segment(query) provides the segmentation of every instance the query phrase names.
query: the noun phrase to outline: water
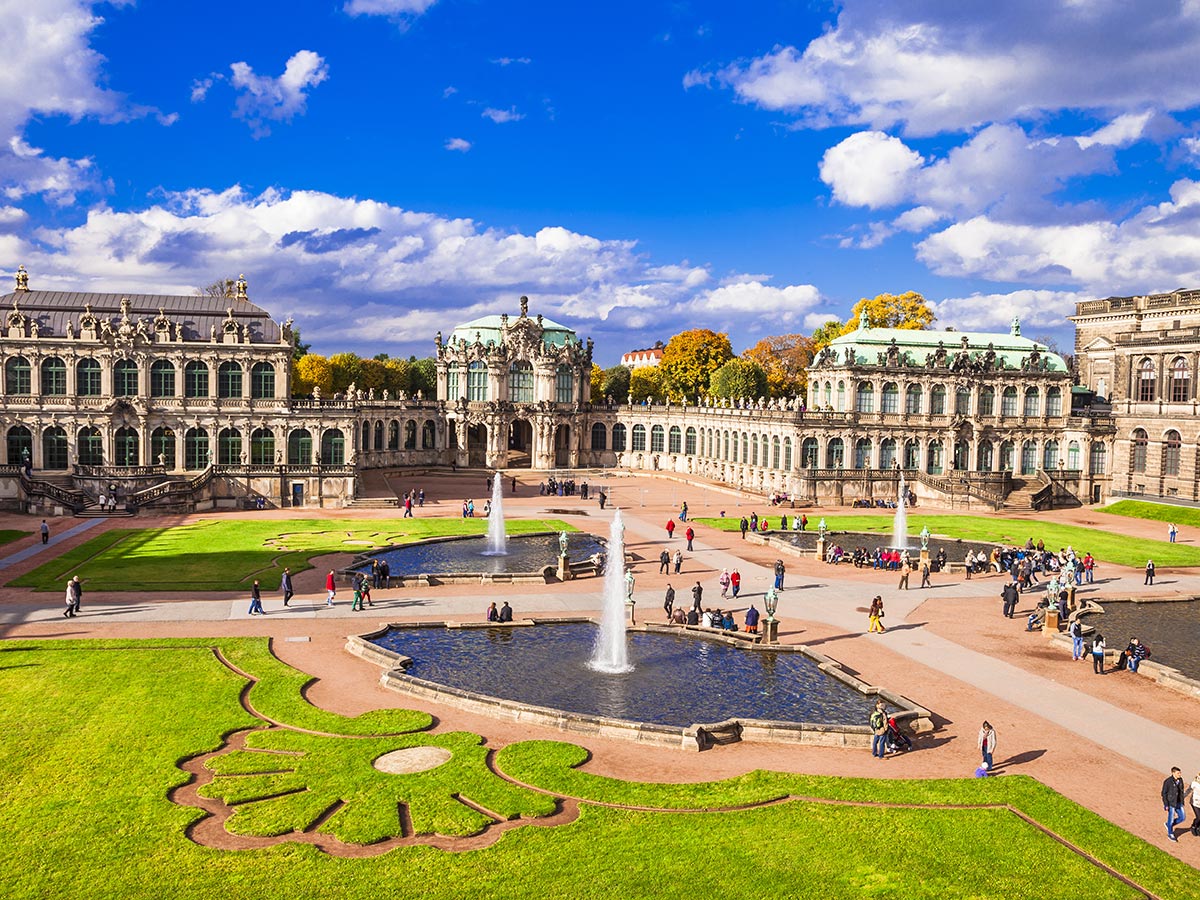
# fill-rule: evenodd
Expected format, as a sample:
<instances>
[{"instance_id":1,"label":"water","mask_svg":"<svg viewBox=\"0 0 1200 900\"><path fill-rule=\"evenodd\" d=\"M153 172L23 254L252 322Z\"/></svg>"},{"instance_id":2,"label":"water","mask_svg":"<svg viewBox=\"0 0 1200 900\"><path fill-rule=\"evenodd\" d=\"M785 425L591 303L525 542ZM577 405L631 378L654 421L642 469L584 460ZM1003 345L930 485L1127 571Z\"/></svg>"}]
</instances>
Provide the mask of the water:
<instances>
[{"instance_id":1,"label":"water","mask_svg":"<svg viewBox=\"0 0 1200 900\"><path fill-rule=\"evenodd\" d=\"M629 662L626 636L625 613L627 591L625 577L623 536L624 528L621 512L617 508L611 522L608 556L603 585L601 622L589 666L592 670L607 674L628 673L632 668Z\"/></svg>"},{"instance_id":2,"label":"water","mask_svg":"<svg viewBox=\"0 0 1200 900\"><path fill-rule=\"evenodd\" d=\"M596 627L587 623L513 628L447 629L392 629L372 642L413 658L408 674L433 682L527 704L580 713L678 727L717 722L734 717L820 724L866 724L874 700L821 673L814 662L801 654L751 650L685 635L633 632L626 637L632 667L626 672L599 677L588 665L588 650L596 641Z\"/></svg>"},{"instance_id":3,"label":"water","mask_svg":"<svg viewBox=\"0 0 1200 900\"><path fill-rule=\"evenodd\" d=\"M903 473L899 480L897 507L894 515L893 526L892 549L904 549L908 546L907 529L906 488Z\"/></svg>"},{"instance_id":4,"label":"water","mask_svg":"<svg viewBox=\"0 0 1200 900\"><path fill-rule=\"evenodd\" d=\"M498 471L495 475L488 522L487 539L487 548L483 553L487 556L503 556L507 554L507 539L503 514L502 487L502 476Z\"/></svg>"},{"instance_id":5,"label":"water","mask_svg":"<svg viewBox=\"0 0 1200 900\"><path fill-rule=\"evenodd\" d=\"M1152 660L1177 669L1188 677L1200 678L1200 602L1193 601L1140 603L1101 601L1105 614L1088 615L1082 620L1087 624L1093 626L1104 635L1108 647L1117 651L1124 650L1131 637L1137 637L1150 648Z\"/></svg>"},{"instance_id":6,"label":"water","mask_svg":"<svg viewBox=\"0 0 1200 900\"><path fill-rule=\"evenodd\" d=\"M547 566L555 566L560 552L557 532L529 535L516 535L507 541L507 553L502 556L486 556L486 537L482 535L458 538L429 540L394 547L365 555L351 569L369 571L371 558L386 559L393 575L399 577L413 577L421 574L440 575L478 573L497 574L509 572L536 572ZM603 543L592 534L569 532L568 537L568 558L575 563L605 551Z\"/></svg>"}]
</instances>

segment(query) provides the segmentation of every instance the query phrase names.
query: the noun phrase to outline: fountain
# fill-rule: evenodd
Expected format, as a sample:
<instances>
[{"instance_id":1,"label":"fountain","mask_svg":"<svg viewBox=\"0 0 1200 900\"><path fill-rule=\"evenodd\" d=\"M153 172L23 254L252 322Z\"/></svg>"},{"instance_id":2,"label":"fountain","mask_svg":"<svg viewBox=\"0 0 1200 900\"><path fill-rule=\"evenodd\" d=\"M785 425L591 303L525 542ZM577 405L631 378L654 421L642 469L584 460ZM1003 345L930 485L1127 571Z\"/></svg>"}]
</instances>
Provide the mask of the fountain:
<instances>
[{"instance_id":1,"label":"fountain","mask_svg":"<svg viewBox=\"0 0 1200 900\"><path fill-rule=\"evenodd\" d=\"M507 555L507 541L502 502L502 476L498 471L495 476L488 521L486 549L482 555L486 556L502 556Z\"/></svg>"},{"instance_id":2,"label":"fountain","mask_svg":"<svg viewBox=\"0 0 1200 900\"><path fill-rule=\"evenodd\" d=\"M624 526L620 511L616 509L611 525L603 587L601 622L589 668L607 674L619 674L631 671L632 667L628 661L625 620L626 591L623 540Z\"/></svg>"},{"instance_id":3,"label":"fountain","mask_svg":"<svg viewBox=\"0 0 1200 900\"><path fill-rule=\"evenodd\" d=\"M892 548L899 550L906 549L908 545L907 536L906 486L903 474L901 474L899 482L897 506L893 522L893 529Z\"/></svg>"}]
</instances>

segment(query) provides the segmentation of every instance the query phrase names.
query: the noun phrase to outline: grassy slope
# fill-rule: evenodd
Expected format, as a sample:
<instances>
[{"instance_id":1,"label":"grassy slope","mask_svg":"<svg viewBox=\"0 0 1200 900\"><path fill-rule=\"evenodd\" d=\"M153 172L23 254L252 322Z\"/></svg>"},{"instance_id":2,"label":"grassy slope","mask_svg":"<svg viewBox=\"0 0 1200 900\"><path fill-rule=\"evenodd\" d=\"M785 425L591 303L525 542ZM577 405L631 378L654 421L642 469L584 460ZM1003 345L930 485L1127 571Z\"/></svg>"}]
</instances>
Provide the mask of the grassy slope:
<instances>
[{"instance_id":1,"label":"grassy slope","mask_svg":"<svg viewBox=\"0 0 1200 900\"><path fill-rule=\"evenodd\" d=\"M0 530L0 546L11 543L31 533L32 532L17 530Z\"/></svg>"},{"instance_id":2,"label":"grassy slope","mask_svg":"<svg viewBox=\"0 0 1200 900\"><path fill-rule=\"evenodd\" d=\"M488 849L456 854L416 846L368 859L334 858L292 843L258 851L226 852L196 846L183 833L198 813L165 800L169 788L184 781L176 760L218 746L221 734L253 723L236 701L243 681L223 668L199 640L180 641L0 643L0 783L5 785L0 851L8 898L127 898L161 896L165 885L177 900L218 896L272 898L333 897L407 897L575 898L737 896L837 898L1126 898L1136 894L1004 810L886 809L793 802L742 812L703 814L635 811L582 806L579 820L565 827L516 829ZM1024 778L891 783L756 773L714 786L636 785L587 775L571 768L583 755L569 744L522 744L502 754L504 762L540 784L600 798L693 808L734 797L759 799L779 792L952 803L1012 799L1106 859L1134 866L1146 885L1167 899L1200 897L1195 871ZM225 653L268 671L260 641L220 639ZM280 702L277 713L304 715L298 695ZM343 780L342 757L335 753L327 765Z\"/></svg>"},{"instance_id":3,"label":"grassy slope","mask_svg":"<svg viewBox=\"0 0 1200 900\"><path fill-rule=\"evenodd\" d=\"M1101 512L1120 516L1158 521L1184 526L1200 527L1200 510L1164 504L1127 500L1122 500L1102 508ZM1164 527L1163 534L1167 533Z\"/></svg>"},{"instance_id":4,"label":"grassy slope","mask_svg":"<svg viewBox=\"0 0 1200 900\"><path fill-rule=\"evenodd\" d=\"M944 538L971 540L1007 545L1024 545L1027 539L1043 540L1047 548L1056 550L1072 545L1079 553L1090 552L1101 562L1140 568L1152 557L1160 568L1200 566L1200 547L1134 538L1087 527L1060 524L1048 519L1010 519L952 514L940 515L910 514L907 522L910 538L927 525L932 535L931 548L936 548L938 540ZM845 515L824 516L830 531L851 531L890 534L892 530L891 516ZM697 523L725 531L738 531L740 518L697 518ZM814 531L821 515L809 515L808 531ZM772 526L778 526L779 518L774 512L768 517Z\"/></svg>"},{"instance_id":5,"label":"grassy slope","mask_svg":"<svg viewBox=\"0 0 1200 900\"><path fill-rule=\"evenodd\" d=\"M291 567L293 574L311 567L309 559L329 553L359 553L386 545L442 536L484 534L487 519L423 519L347 520L214 520L173 528L113 529L11 581L8 585L55 592L62 589L68 576L78 574L89 591L127 591L248 590L254 578L259 578L264 590L277 590L283 567ZM576 529L558 520L509 520L505 523L509 534Z\"/></svg>"}]
</instances>

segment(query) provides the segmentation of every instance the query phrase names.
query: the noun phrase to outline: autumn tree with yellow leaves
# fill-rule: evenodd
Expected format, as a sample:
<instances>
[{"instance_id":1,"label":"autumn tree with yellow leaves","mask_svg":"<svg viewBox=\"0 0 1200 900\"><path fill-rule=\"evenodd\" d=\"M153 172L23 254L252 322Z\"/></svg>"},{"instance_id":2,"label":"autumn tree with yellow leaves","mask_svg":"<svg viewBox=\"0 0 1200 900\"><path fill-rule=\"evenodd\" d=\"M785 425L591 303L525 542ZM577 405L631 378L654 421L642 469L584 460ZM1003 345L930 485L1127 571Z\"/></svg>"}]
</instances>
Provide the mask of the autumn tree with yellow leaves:
<instances>
[{"instance_id":1,"label":"autumn tree with yellow leaves","mask_svg":"<svg viewBox=\"0 0 1200 900\"><path fill-rule=\"evenodd\" d=\"M692 329L673 336L664 349L658 369L661 370L662 384L667 396L676 401L687 398L693 401L700 395L708 393L712 375L734 356L728 334L714 332L708 329ZM632 381L630 389L633 394Z\"/></svg>"}]
</instances>

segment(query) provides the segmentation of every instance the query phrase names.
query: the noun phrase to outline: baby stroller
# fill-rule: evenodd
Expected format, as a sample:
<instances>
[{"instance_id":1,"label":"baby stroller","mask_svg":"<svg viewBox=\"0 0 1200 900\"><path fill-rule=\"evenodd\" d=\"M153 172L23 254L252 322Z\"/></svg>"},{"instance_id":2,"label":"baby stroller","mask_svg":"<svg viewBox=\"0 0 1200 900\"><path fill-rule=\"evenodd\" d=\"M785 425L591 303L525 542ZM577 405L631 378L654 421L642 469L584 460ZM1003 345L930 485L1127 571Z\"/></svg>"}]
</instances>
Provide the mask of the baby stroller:
<instances>
[{"instance_id":1,"label":"baby stroller","mask_svg":"<svg viewBox=\"0 0 1200 900\"><path fill-rule=\"evenodd\" d=\"M891 752L907 751L913 749L913 744L910 738L900 730L894 717L889 717L887 721L887 749Z\"/></svg>"}]
</instances>

